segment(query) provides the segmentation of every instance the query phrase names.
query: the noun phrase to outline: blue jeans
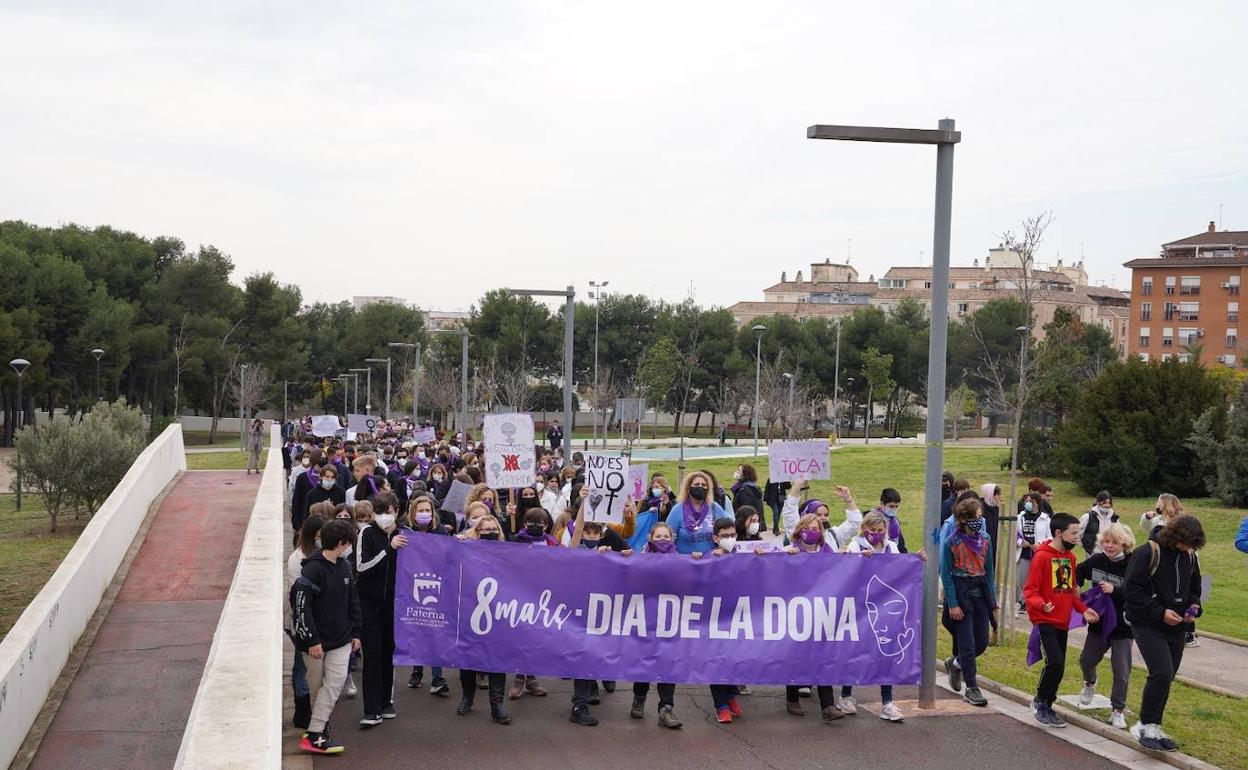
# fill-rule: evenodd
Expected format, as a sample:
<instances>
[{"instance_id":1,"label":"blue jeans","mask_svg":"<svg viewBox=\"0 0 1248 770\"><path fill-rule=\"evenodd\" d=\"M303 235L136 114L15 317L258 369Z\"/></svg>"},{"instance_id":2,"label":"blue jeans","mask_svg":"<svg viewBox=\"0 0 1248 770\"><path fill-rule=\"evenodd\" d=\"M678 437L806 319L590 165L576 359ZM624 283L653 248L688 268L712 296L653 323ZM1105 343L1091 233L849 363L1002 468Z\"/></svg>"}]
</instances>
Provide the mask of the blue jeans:
<instances>
[{"instance_id":1,"label":"blue jeans","mask_svg":"<svg viewBox=\"0 0 1248 770\"><path fill-rule=\"evenodd\" d=\"M307 679L307 667L302 653L296 650L294 654L291 676L292 686L295 697L302 697L310 695L310 691Z\"/></svg>"},{"instance_id":2,"label":"blue jeans","mask_svg":"<svg viewBox=\"0 0 1248 770\"><path fill-rule=\"evenodd\" d=\"M444 679L443 672L443 668L440 666L433 666L431 669L432 676L435 681ZM412 670L413 675L418 675L423 676L423 666L414 666Z\"/></svg>"}]
</instances>

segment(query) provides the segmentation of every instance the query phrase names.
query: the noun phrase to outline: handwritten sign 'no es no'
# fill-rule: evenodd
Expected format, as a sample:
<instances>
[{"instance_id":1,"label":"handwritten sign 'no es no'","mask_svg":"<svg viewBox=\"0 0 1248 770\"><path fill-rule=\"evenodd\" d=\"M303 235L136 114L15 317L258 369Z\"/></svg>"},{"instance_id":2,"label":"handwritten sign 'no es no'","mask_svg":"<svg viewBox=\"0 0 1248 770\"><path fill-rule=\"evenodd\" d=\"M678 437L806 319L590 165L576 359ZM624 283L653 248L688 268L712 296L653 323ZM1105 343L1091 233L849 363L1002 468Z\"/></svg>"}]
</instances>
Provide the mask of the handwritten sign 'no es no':
<instances>
[{"instance_id":1,"label":"handwritten sign 'no es no'","mask_svg":"<svg viewBox=\"0 0 1248 770\"><path fill-rule=\"evenodd\" d=\"M585 484L587 491L585 511L585 520L598 522L619 524L623 522L623 512L627 498L632 494L629 482L630 470L627 458L619 454L611 453L590 453L585 455Z\"/></svg>"},{"instance_id":2,"label":"handwritten sign 'no es no'","mask_svg":"<svg viewBox=\"0 0 1248 770\"><path fill-rule=\"evenodd\" d=\"M776 442L769 445L769 482L791 481L801 479L830 480L829 446L825 439L815 441L792 441Z\"/></svg>"}]
</instances>

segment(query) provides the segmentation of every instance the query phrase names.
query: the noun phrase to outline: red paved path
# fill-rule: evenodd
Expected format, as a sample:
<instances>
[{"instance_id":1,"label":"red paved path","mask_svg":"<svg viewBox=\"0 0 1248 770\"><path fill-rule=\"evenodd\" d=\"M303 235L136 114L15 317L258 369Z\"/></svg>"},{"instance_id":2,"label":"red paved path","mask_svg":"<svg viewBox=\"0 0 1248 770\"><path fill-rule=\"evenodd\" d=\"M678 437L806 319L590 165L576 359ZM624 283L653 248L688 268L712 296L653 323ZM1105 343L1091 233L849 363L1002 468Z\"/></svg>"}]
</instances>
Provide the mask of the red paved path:
<instances>
[{"instance_id":1,"label":"red paved path","mask_svg":"<svg viewBox=\"0 0 1248 770\"><path fill-rule=\"evenodd\" d=\"M170 768L174 764L225 597L228 592L260 477L235 471L186 473L178 480L161 505L117 597L31 764L35 768L78 768L91 767Z\"/></svg>"}]
</instances>

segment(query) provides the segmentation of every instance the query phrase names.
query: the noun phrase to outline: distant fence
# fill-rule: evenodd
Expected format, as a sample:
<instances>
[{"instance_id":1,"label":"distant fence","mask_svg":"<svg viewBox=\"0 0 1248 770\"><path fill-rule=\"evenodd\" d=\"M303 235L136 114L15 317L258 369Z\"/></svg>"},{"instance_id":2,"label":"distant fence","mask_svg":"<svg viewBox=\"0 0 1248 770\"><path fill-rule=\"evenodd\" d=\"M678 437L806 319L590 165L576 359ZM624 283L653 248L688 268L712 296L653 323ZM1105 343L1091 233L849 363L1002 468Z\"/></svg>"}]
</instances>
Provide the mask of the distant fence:
<instances>
[{"instance_id":1,"label":"distant fence","mask_svg":"<svg viewBox=\"0 0 1248 770\"><path fill-rule=\"evenodd\" d=\"M282 465L280 427L271 427L270 449L232 583L221 615L179 751L176 768L278 768L281 764L282 736L283 622L285 473Z\"/></svg>"},{"instance_id":2,"label":"distant fence","mask_svg":"<svg viewBox=\"0 0 1248 770\"><path fill-rule=\"evenodd\" d=\"M74 646L88 624L127 553L152 503L178 472L186 468L181 426L171 424L142 452L81 533L72 549L0 644L0 767L11 763L54 686Z\"/></svg>"}]
</instances>

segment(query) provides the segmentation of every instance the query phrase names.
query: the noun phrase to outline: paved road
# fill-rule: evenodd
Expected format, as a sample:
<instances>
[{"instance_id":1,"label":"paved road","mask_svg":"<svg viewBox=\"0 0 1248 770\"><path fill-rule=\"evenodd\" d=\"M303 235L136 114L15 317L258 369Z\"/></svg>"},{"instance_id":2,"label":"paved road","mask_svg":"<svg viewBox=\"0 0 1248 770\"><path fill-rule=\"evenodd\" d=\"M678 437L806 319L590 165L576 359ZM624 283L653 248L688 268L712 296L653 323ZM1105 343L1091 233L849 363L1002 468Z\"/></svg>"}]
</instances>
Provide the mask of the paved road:
<instances>
[{"instance_id":1,"label":"paved road","mask_svg":"<svg viewBox=\"0 0 1248 770\"><path fill-rule=\"evenodd\" d=\"M1231 644L1201 635L1199 647L1185 649L1179 672L1179 676L1210 685L1248 699L1248 647ZM1077 666L1078 656L1083 647L1087 629L1081 628L1071 631L1069 638L1070 652L1067 659ZM1110 675L1108 656L1098 671L1105 684L1101 688L1106 694ZM1133 646L1133 667L1143 670L1147 668L1137 647Z\"/></svg>"},{"instance_id":2,"label":"paved road","mask_svg":"<svg viewBox=\"0 0 1248 770\"><path fill-rule=\"evenodd\" d=\"M702 687L682 687L677 690L676 711L686 726L677 732L657 727L655 720L656 696L652 690L645 720L630 719L631 686L625 683L594 709L602 721L592 729L568 723L570 682L542 680L552 693L547 697L507 701L514 721L505 727L489 722L486 694L480 690L472 714L457 718L458 680L452 675L454 697L443 699L406 687L406 670L396 670L396 719L366 731L357 728L361 700L341 700L330 723L348 751L339 757L317 757L311 764L303 757L289 754L285 766L325 768L364 767L374 770L420 766L447 768L516 768L595 767L684 770L721 764L744 768L869 768L878 767L964 770L970 765L998 770L1060 767L1064 770L1103 770L1114 763L997 711L975 709L943 691L938 715L922 716L909 700L917 696L914 688L898 688L898 701L909 716L904 724L889 724L868 713L823 725L814 702L802 699L808 714L800 720L785 713L782 688L756 688L755 694L741 697L746 716L730 725L715 724L708 690ZM869 709L878 709L878 690L863 688L859 693ZM297 739L297 731L287 730L288 755Z\"/></svg>"},{"instance_id":3,"label":"paved road","mask_svg":"<svg viewBox=\"0 0 1248 770\"><path fill-rule=\"evenodd\" d=\"M118 595L32 762L31 768L168 768L173 766L225 598L228 592L260 479L238 471L187 473L180 477L159 508Z\"/></svg>"}]
</instances>

